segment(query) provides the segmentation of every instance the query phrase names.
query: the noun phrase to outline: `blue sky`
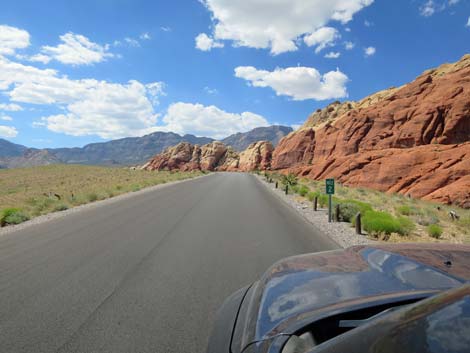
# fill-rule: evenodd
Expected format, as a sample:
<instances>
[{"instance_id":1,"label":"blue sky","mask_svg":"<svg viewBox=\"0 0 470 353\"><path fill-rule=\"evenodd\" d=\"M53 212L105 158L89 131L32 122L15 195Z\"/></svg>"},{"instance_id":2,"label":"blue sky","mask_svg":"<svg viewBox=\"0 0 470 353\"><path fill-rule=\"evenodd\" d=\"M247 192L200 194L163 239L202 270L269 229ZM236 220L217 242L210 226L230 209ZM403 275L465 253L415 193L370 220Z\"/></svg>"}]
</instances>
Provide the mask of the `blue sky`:
<instances>
[{"instance_id":1,"label":"blue sky","mask_svg":"<svg viewBox=\"0 0 470 353\"><path fill-rule=\"evenodd\" d=\"M4 0L0 12L0 137L32 147L70 147L127 136L137 136L158 130L221 138L232 133L270 124L298 125L302 123L311 112L335 100L358 100L378 90L408 82L428 68L454 61L470 51L470 1L466 0L328 0L278 0L267 6L264 0L177 0L173 1L115 0L47 1Z\"/></svg>"}]
</instances>

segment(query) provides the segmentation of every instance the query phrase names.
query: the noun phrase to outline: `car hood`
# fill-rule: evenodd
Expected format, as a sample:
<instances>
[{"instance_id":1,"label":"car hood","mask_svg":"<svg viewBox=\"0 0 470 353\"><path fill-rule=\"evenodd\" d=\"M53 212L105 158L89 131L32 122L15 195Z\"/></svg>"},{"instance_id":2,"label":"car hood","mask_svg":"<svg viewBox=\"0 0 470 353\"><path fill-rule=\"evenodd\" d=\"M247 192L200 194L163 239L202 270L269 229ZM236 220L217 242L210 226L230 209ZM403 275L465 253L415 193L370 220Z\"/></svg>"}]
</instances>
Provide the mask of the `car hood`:
<instances>
[{"instance_id":1,"label":"car hood","mask_svg":"<svg viewBox=\"0 0 470 353\"><path fill-rule=\"evenodd\" d=\"M361 302L368 302L379 299L417 295L427 296L451 288L459 286L470 278L470 246L426 244L408 244L404 245L359 246L341 250L296 256L285 259L273 265L250 290L241 307L239 321L236 326L235 334L240 340L239 349L252 342L265 340L280 334L291 334L293 322L305 320L319 312L326 312L336 310L342 306L351 306Z\"/></svg>"}]
</instances>

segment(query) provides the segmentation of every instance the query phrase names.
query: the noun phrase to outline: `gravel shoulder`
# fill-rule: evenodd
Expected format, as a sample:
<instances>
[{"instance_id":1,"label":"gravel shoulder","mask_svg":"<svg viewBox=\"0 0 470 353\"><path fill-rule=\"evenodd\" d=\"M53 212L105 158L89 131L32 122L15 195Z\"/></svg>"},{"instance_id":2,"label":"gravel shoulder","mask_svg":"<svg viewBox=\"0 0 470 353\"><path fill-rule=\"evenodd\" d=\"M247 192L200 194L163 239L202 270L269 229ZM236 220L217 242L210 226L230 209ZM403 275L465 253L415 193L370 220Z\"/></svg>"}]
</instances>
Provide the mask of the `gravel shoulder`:
<instances>
[{"instance_id":1,"label":"gravel shoulder","mask_svg":"<svg viewBox=\"0 0 470 353\"><path fill-rule=\"evenodd\" d=\"M274 183L271 184L266 182L262 176L255 175L259 182L271 192L298 212L301 216L318 229L333 240L339 245L344 248L356 245L364 245L377 243L377 241L368 238L364 235L359 235L355 233L355 229L347 222L328 222L328 210L319 208L316 212L314 211L311 203L301 198L297 195L286 195L282 189L276 189Z\"/></svg>"},{"instance_id":2,"label":"gravel shoulder","mask_svg":"<svg viewBox=\"0 0 470 353\"><path fill-rule=\"evenodd\" d=\"M110 198L74 207L63 211L50 213L45 215L41 215L23 223L0 228L0 236L5 235L44 223L61 218L83 211L102 207L131 198L147 193L177 184L183 183L205 177L206 177L212 174L207 174L196 177L162 184L161 184L142 189L135 192L130 192L112 197Z\"/></svg>"}]
</instances>

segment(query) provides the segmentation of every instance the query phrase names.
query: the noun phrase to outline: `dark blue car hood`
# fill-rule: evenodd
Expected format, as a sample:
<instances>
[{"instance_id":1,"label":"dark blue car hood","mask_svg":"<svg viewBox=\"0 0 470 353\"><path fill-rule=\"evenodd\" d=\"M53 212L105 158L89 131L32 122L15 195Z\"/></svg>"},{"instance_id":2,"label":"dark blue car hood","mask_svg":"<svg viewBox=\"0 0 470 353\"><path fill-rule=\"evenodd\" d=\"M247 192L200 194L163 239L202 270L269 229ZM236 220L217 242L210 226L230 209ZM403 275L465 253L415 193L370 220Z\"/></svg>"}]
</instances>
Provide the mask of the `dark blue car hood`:
<instances>
[{"instance_id":1,"label":"dark blue car hood","mask_svg":"<svg viewBox=\"0 0 470 353\"><path fill-rule=\"evenodd\" d=\"M239 338L240 348L252 342L265 340L280 334L290 334L292 323L304 320L319 312L328 312L343 306L350 306L360 302L368 302L381 298L402 297L421 294L425 296L458 286L470 278L470 247L461 245L407 244L406 245L362 246L342 250L297 256L285 259L273 265L258 282L253 285L244 300L234 334Z\"/></svg>"}]
</instances>

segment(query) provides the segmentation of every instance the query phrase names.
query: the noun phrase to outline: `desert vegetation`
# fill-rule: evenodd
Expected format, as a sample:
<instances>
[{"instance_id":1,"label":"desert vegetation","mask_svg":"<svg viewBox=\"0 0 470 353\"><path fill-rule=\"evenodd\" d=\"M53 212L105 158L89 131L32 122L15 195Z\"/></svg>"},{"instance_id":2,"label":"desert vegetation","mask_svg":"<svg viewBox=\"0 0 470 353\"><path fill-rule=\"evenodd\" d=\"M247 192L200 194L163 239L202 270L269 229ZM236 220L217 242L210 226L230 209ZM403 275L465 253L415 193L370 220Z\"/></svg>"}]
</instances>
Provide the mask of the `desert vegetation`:
<instances>
[{"instance_id":1,"label":"desert vegetation","mask_svg":"<svg viewBox=\"0 0 470 353\"><path fill-rule=\"evenodd\" d=\"M165 171L153 172L138 170L131 170L127 168L116 168L70 165L52 165L40 167L0 170L0 226L4 226L21 223L31 218L53 212L60 212L72 207L113 197L124 193L137 191L147 187L197 176L203 174L197 171L191 172L171 172Z\"/></svg>"},{"instance_id":2,"label":"desert vegetation","mask_svg":"<svg viewBox=\"0 0 470 353\"><path fill-rule=\"evenodd\" d=\"M464 209L454 206L449 206L411 198L397 194L389 194L370 189L349 187L336 183L336 194L332 197L334 212L338 207L339 211L338 220L348 222L354 227L355 217L360 211L362 218L362 225L368 236L376 239L393 242L412 241L442 241L458 243L470 243L470 210ZM281 188L288 184L289 194L293 194L301 200L313 201L316 196L319 207L327 208L328 197L325 193L325 182L299 178L293 175L283 175L275 173L266 173L261 173L269 181L278 182Z\"/></svg>"}]
</instances>

